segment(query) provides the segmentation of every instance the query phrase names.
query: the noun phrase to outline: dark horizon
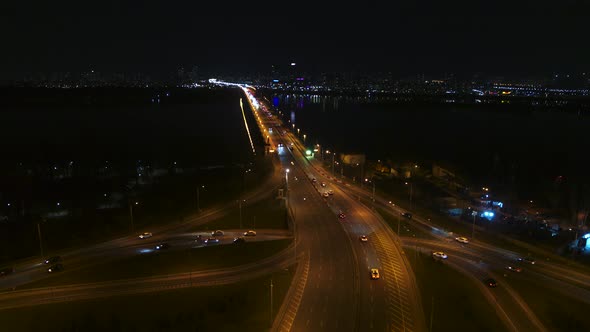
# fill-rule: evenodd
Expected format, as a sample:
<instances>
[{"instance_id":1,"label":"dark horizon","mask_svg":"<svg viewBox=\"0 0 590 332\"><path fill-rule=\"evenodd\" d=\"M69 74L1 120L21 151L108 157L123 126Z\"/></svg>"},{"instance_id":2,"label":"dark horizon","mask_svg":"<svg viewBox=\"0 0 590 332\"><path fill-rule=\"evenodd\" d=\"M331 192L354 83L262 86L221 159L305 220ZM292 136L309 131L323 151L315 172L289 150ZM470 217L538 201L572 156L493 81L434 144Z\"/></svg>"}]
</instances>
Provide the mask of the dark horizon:
<instances>
[{"instance_id":1,"label":"dark horizon","mask_svg":"<svg viewBox=\"0 0 590 332\"><path fill-rule=\"evenodd\" d=\"M580 73L589 71L590 48L585 42L587 5L574 1L565 1L557 4L547 1L514 5L471 4L467 6L422 3L418 5L391 4L368 10L359 7L301 6L296 7L275 5L264 8L248 9L206 8L193 3L178 5L143 3L137 6L115 2L95 5L72 2L48 3L37 1L32 7L17 3L4 5L0 28L10 32L4 42L4 51L0 56L0 80L17 80L27 73L80 72L95 70L102 72L141 72L157 77L165 77L179 68L197 66L206 71L219 73L270 72L271 66L295 62L310 72L334 72L355 70L368 73L382 71L404 76L416 73L454 73L461 75L480 72L487 75L528 77L545 73Z\"/></svg>"}]
</instances>

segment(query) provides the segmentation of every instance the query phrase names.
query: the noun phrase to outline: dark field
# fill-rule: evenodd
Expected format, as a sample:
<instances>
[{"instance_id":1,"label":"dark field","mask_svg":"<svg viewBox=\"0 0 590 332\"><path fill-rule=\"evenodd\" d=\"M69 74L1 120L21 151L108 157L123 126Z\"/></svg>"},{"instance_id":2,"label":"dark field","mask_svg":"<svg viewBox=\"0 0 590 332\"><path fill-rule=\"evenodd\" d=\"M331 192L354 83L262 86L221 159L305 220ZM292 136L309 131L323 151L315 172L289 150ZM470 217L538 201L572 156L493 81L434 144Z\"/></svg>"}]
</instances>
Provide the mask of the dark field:
<instances>
[{"instance_id":1,"label":"dark field","mask_svg":"<svg viewBox=\"0 0 590 332\"><path fill-rule=\"evenodd\" d=\"M110 237L131 234L129 203L133 203L134 226L136 230L147 226L177 221L196 210L196 188L201 185L200 206L205 208L217 202L235 198L247 187L252 188L264 175L268 165L251 153L239 105L240 89L149 89L1 90L0 115L0 148L4 152L0 164L0 262L39 254L37 223L40 227L45 252L80 245ZM256 144L262 142L258 134L253 133ZM253 121L251 113L246 110L248 121ZM244 176L245 169L254 170Z\"/></svg>"}]
</instances>

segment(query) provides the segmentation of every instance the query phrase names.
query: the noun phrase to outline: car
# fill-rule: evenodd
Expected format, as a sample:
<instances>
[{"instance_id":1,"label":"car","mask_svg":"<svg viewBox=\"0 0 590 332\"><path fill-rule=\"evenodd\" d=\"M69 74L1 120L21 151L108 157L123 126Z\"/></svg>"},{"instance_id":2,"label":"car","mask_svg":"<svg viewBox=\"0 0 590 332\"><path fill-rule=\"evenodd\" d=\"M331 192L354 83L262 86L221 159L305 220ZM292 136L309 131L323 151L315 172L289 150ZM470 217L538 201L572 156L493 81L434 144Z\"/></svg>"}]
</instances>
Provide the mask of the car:
<instances>
[{"instance_id":1,"label":"car","mask_svg":"<svg viewBox=\"0 0 590 332\"><path fill-rule=\"evenodd\" d=\"M139 235L140 240L141 239L149 238L153 236L154 235L150 232L145 232Z\"/></svg>"},{"instance_id":2,"label":"car","mask_svg":"<svg viewBox=\"0 0 590 332\"><path fill-rule=\"evenodd\" d=\"M54 264L61 261L61 257L59 256L54 256L49 258L44 261L44 264Z\"/></svg>"},{"instance_id":3,"label":"car","mask_svg":"<svg viewBox=\"0 0 590 332\"><path fill-rule=\"evenodd\" d=\"M252 230L249 230L245 232L242 234L245 236L256 236L256 231Z\"/></svg>"},{"instance_id":4,"label":"car","mask_svg":"<svg viewBox=\"0 0 590 332\"><path fill-rule=\"evenodd\" d=\"M497 281L495 279L491 278L488 278L484 280L484 283L489 287L493 288L497 287Z\"/></svg>"},{"instance_id":5,"label":"car","mask_svg":"<svg viewBox=\"0 0 590 332\"><path fill-rule=\"evenodd\" d=\"M513 272L522 272L522 268L513 266L506 266L506 269Z\"/></svg>"},{"instance_id":6,"label":"car","mask_svg":"<svg viewBox=\"0 0 590 332\"><path fill-rule=\"evenodd\" d=\"M167 249L171 246L167 243L162 243L158 244L155 248L157 250L162 250Z\"/></svg>"},{"instance_id":7,"label":"car","mask_svg":"<svg viewBox=\"0 0 590 332\"><path fill-rule=\"evenodd\" d=\"M334 195L334 191L330 189L331 190L329 190L326 192L330 195Z\"/></svg>"},{"instance_id":8,"label":"car","mask_svg":"<svg viewBox=\"0 0 590 332\"><path fill-rule=\"evenodd\" d=\"M246 242L244 238L242 237L236 237L235 239L234 237L233 243L236 244L242 244Z\"/></svg>"},{"instance_id":9,"label":"car","mask_svg":"<svg viewBox=\"0 0 590 332\"><path fill-rule=\"evenodd\" d=\"M314 178L313 177L311 181L314 183L315 183L318 181Z\"/></svg>"},{"instance_id":10,"label":"car","mask_svg":"<svg viewBox=\"0 0 590 332\"><path fill-rule=\"evenodd\" d=\"M443 259L447 259L448 257L446 253L445 255L445 253L441 251L436 251L438 252L433 252L432 254L433 258Z\"/></svg>"},{"instance_id":11,"label":"car","mask_svg":"<svg viewBox=\"0 0 590 332\"><path fill-rule=\"evenodd\" d=\"M324 187L326 187L326 183L325 182L321 182L321 186Z\"/></svg>"},{"instance_id":12,"label":"car","mask_svg":"<svg viewBox=\"0 0 590 332\"><path fill-rule=\"evenodd\" d=\"M536 263L534 259L531 257L522 257L518 258L518 261L524 262L534 265Z\"/></svg>"},{"instance_id":13,"label":"car","mask_svg":"<svg viewBox=\"0 0 590 332\"><path fill-rule=\"evenodd\" d=\"M218 238L208 238L204 240L204 244L206 245L217 244L220 242Z\"/></svg>"},{"instance_id":14,"label":"car","mask_svg":"<svg viewBox=\"0 0 590 332\"><path fill-rule=\"evenodd\" d=\"M469 243L469 240L465 237L456 237L455 240L460 243L467 244Z\"/></svg>"},{"instance_id":15,"label":"car","mask_svg":"<svg viewBox=\"0 0 590 332\"><path fill-rule=\"evenodd\" d=\"M62 264L55 264L48 268L47 271L48 273L52 273L62 271L64 270L64 268Z\"/></svg>"},{"instance_id":16,"label":"car","mask_svg":"<svg viewBox=\"0 0 590 332\"><path fill-rule=\"evenodd\" d=\"M412 219L412 214L407 212L405 212L401 214L402 216L408 218L408 219Z\"/></svg>"},{"instance_id":17,"label":"car","mask_svg":"<svg viewBox=\"0 0 590 332\"><path fill-rule=\"evenodd\" d=\"M360 241L363 242L367 242L368 240L367 236L365 235L361 235L360 237Z\"/></svg>"},{"instance_id":18,"label":"car","mask_svg":"<svg viewBox=\"0 0 590 332\"><path fill-rule=\"evenodd\" d=\"M212 232L211 235L212 236L223 236L224 234L224 232L220 230L216 230Z\"/></svg>"},{"instance_id":19,"label":"car","mask_svg":"<svg viewBox=\"0 0 590 332\"><path fill-rule=\"evenodd\" d=\"M321 195L324 197L329 197L329 193L327 192L325 192Z\"/></svg>"},{"instance_id":20,"label":"car","mask_svg":"<svg viewBox=\"0 0 590 332\"><path fill-rule=\"evenodd\" d=\"M13 268L12 267L8 267L0 270L0 277L6 276L11 274L15 272Z\"/></svg>"},{"instance_id":21,"label":"car","mask_svg":"<svg viewBox=\"0 0 590 332\"><path fill-rule=\"evenodd\" d=\"M380 278L379 270L376 268L371 268L370 273L371 279L373 279L375 280Z\"/></svg>"},{"instance_id":22,"label":"car","mask_svg":"<svg viewBox=\"0 0 590 332\"><path fill-rule=\"evenodd\" d=\"M338 217L341 219L347 218L345 217L347 216L343 213L339 213Z\"/></svg>"}]
</instances>

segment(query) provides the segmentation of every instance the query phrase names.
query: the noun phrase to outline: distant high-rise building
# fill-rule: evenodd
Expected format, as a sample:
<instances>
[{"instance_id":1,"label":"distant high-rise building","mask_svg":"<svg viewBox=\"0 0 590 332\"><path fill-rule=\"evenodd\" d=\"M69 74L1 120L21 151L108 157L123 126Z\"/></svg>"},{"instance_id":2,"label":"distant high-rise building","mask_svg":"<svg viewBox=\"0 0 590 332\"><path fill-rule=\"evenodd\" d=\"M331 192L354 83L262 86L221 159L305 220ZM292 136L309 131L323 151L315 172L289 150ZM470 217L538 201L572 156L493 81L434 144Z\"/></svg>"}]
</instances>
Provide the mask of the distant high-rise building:
<instances>
[{"instance_id":1,"label":"distant high-rise building","mask_svg":"<svg viewBox=\"0 0 590 332\"><path fill-rule=\"evenodd\" d=\"M190 78L191 83L195 83L198 82L199 78L199 73L198 66L194 65L196 66L193 66L189 75L189 80Z\"/></svg>"},{"instance_id":2,"label":"distant high-rise building","mask_svg":"<svg viewBox=\"0 0 590 332\"><path fill-rule=\"evenodd\" d=\"M177 72L177 74L178 84L182 85L187 83L187 74L184 68L185 67L180 67Z\"/></svg>"}]
</instances>

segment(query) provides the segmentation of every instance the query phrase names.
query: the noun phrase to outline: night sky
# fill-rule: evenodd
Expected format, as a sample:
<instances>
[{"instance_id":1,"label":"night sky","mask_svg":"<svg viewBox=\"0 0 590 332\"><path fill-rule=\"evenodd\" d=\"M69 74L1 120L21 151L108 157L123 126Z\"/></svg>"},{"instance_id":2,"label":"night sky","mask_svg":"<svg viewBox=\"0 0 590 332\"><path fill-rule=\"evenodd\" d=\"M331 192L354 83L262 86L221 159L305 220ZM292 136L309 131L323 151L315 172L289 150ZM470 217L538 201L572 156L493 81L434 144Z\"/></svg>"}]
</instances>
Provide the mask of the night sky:
<instances>
[{"instance_id":1,"label":"night sky","mask_svg":"<svg viewBox=\"0 0 590 332\"><path fill-rule=\"evenodd\" d=\"M389 1L386 5L361 1L328 5L288 1L264 3L254 1L232 4L222 1L209 2L193 1L177 4L173 1L124 1L109 2L77 1L4 1L0 6L0 26L2 33L2 51L0 55L0 79L18 78L24 73L90 70L159 73L173 73L180 65L189 68L194 65L219 71L269 70L271 64L284 64L295 61L306 69L321 71L358 69L370 71L381 70L403 74L414 73L444 73L448 72L528 75L543 72L573 72L590 71L590 26L588 22L590 8L587 1L553 1L542 0L507 3L474 1L457 5L447 1Z\"/></svg>"}]
</instances>

